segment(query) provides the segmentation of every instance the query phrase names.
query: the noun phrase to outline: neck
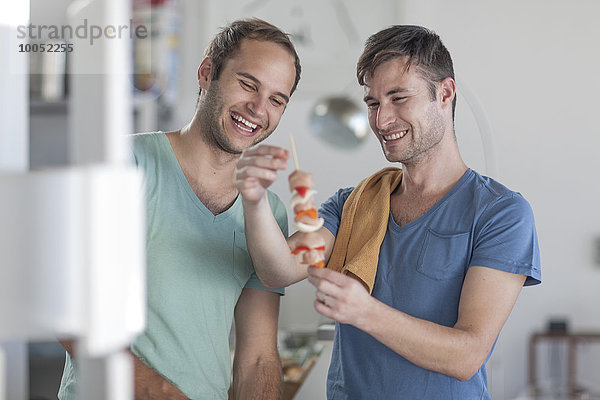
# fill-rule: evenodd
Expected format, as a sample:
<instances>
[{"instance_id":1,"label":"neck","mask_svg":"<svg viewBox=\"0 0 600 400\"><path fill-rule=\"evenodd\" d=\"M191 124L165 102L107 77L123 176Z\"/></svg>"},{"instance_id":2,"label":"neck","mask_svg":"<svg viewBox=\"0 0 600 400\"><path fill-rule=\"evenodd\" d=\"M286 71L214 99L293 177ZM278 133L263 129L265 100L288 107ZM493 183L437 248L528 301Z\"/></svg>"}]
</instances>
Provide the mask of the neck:
<instances>
[{"instance_id":1,"label":"neck","mask_svg":"<svg viewBox=\"0 0 600 400\"><path fill-rule=\"evenodd\" d=\"M452 137L452 142L439 147L435 153L414 164L403 165L403 177L399 188L402 192L417 195L434 195L448 192L460 179L464 174L468 168L461 157L454 137Z\"/></svg>"},{"instance_id":2,"label":"neck","mask_svg":"<svg viewBox=\"0 0 600 400\"><path fill-rule=\"evenodd\" d=\"M203 128L204 125L197 112L190 123L178 131L171 133L170 140L175 150L176 146L180 153L176 153L180 163L184 163L199 174L214 175L233 177L235 165L239 159L240 155L226 152L216 146L212 141L208 140Z\"/></svg>"},{"instance_id":3,"label":"neck","mask_svg":"<svg viewBox=\"0 0 600 400\"><path fill-rule=\"evenodd\" d=\"M199 127L198 121L193 120L188 125L177 131L166 133L178 161L188 180L193 187L199 186L200 182L211 192L225 192L237 195L235 187L235 165L240 156L227 153L221 150L217 150L205 140Z\"/></svg>"}]
</instances>

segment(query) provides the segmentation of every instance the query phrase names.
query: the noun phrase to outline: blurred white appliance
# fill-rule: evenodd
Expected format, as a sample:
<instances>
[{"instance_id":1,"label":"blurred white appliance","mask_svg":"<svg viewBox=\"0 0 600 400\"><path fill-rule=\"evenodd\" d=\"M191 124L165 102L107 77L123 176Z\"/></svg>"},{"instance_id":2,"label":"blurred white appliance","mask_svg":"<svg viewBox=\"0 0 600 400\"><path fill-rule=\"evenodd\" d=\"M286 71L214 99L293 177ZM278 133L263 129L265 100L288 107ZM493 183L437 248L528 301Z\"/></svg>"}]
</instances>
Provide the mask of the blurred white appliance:
<instances>
[{"instance_id":1,"label":"blurred white appliance","mask_svg":"<svg viewBox=\"0 0 600 400\"><path fill-rule=\"evenodd\" d=\"M26 342L69 338L76 339L80 378L80 398L121 400L133 398L132 364L124 350L145 325L145 278L142 179L139 172L129 164L126 134L132 132L130 73L132 69L130 40L106 39L90 43L89 38L74 38L71 59L70 134L72 164L67 168L30 171L28 167L28 74L27 53L19 52L19 45L28 41L18 39L17 27L29 25L29 1L0 2L0 47L4 58L0 66L0 272L0 400L27 399ZM79 26L81 22L100 27L127 25L131 17L130 3L119 0L77 0L69 8L69 25Z\"/></svg>"}]
</instances>

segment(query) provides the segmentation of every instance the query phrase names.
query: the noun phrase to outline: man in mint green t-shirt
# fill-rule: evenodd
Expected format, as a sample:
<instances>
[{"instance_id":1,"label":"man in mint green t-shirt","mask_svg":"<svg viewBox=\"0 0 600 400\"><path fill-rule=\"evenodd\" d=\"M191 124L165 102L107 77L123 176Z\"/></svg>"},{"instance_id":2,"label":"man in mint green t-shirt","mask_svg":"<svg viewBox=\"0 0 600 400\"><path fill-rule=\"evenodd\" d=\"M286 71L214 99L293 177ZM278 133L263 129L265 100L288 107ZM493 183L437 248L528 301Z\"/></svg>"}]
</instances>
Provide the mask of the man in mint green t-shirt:
<instances>
[{"instance_id":1,"label":"man in mint green t-shirt","mask_svg":"<svg viewBox=\"0 0 600 400\"><path fill-rule=\"evenodd\" d=\"M246 245L242 204L235 182L235 168L242 151L267 138L277 126L300 77L300 65L295 49L285 33L264 21L254 19L237 21L222 30L209 45L198 71L200 93L196 112L191 122L180 130L133 135L133 151L136 164L145 171L147 212L147 328L131 346L135 364L135 399L227 399L232 373L234 398L278 399L281 391L281 368L276 344L277 322L281 289L265 288L256 276ZM85 398L85 394L77 394L73 360L68 355L59 393L59 399ZM276 195L267 191L266 196L281 232L287 236L287 219L285 207ZM235 355L232 369L228 337L233 320L236 333ZM284 165L290 154L283 150L275 157ZM71 352L70 343L64 345Z\"/></svg>"}]
</instances>

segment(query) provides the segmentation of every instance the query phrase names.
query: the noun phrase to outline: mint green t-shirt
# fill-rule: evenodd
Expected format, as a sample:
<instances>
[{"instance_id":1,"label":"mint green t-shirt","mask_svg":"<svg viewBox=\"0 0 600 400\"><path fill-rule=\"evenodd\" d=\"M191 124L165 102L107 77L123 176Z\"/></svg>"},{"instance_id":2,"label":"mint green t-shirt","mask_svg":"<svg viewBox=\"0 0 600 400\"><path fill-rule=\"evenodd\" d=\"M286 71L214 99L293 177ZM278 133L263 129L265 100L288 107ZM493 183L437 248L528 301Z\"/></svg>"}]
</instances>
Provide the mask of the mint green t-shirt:
<instances>
[{"instance_id":1,"label":"mint green t-shirt","mask_svg":"<svg viewBox=\"0 0 600 400\"><path fill-rule=\"evenodd\" d=\"M240 196L228 210L215 216L198 199L184 176L167 138L162 132L133 135L135 163L146 173L147 232L147 328L130 347L133 353L172 382L191 399L226 399L231 377L229 334L236 304L243 288L265 289L255 274L246 246L242 205ZM288 234L286 207L275 194L268 192L268 198L275 217L283 233ZM72 391L68 381L73 379L72 363L68 357L59 394L60 399L68 399L67 393ZM283 290L279 288L276 292L283 294Z\"/></svg>"}]
</instances>

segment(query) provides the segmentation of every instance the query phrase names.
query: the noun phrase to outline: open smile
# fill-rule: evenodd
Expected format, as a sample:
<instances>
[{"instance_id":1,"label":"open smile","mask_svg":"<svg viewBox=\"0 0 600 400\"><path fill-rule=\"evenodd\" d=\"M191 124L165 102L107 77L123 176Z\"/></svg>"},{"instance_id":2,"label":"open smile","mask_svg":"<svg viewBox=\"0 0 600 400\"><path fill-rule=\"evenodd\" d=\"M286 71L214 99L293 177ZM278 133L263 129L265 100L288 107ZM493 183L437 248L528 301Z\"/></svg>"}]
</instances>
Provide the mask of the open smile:
<instances>
[{"instance_id":1,"label":"open smile","mask_svg":"<svg viewBox=\"0 0 600 400\"><path fill-rule=\"evenodd\" d=\"M405 130L387 135L382 135L383 138L385 142L386 142L403 138L408 132L408 130Z\"/></svg>"},{"instance_id":2,"label":"open smile","mask_svg":"<svg viewBox=\"0 0 600 400\"><path fill-rule=\"evenodd\" d=\"M238 114L233 112L232 111L230 115L231 117L234 125L244 132L246 132L250 134L255 133L260 127L260 125L254 123L245 119L245 118Z\"/></svg>"}]
</instances>

